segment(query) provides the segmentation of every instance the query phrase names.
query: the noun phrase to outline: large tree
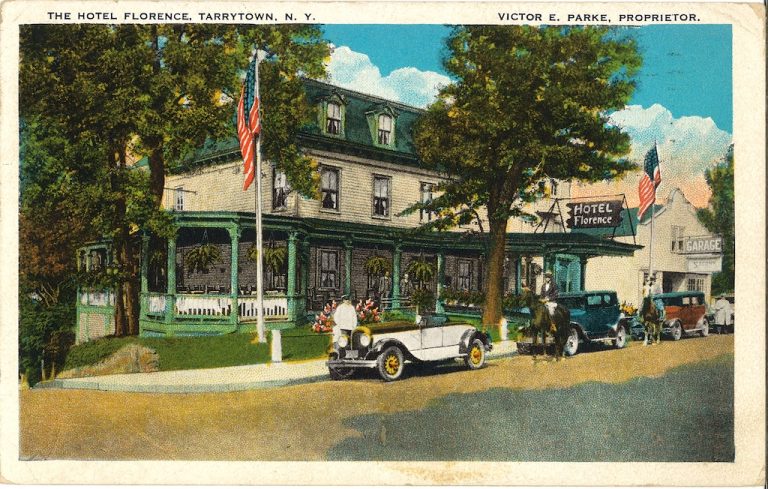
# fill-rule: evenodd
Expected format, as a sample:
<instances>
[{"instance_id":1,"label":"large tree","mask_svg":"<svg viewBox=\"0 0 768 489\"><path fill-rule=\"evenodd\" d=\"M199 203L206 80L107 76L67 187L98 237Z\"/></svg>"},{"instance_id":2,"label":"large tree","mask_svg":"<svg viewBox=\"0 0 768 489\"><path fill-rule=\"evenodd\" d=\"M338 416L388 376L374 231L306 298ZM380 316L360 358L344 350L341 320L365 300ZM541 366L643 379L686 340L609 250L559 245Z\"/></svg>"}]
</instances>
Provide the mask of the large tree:
<instances>
[{"instance_id":1,"label":"large tree","mask_svg":"<svg viewBox=\"0 0 768 489\"><path fill-rule=\"evenodd\" d=\"M310 110L302 91L300 75L318 77L324 74L323 60L330 50L315 26L119 25L29 25L21 29L20 97L23 116L50 120L64 127L64 136L76 144L88 143L103 152L104 185L110 195L101 197L111 204L93 217L113 243L116 335L138 334L138 252L133 238L136 230L163 219L157 216L169 163L177 164L188 158L208 139L234 137L233 113L241 82L240 76L254 47L266 51L270 58L262 66L262 79L265 155L284 169L296 190L311 195L315 181L309 162L300 152L295 140L299 127L310 119ZM130 169L130 161L145 154L149 160L148 182L142 184L142 175Z\"/></svg>"},{"instance_id":2,"label":"large tree","mask_svg":"<svg viewBox=\"0 0 768 489\"><path fill-rule=\"evenodd\" d=\"M713 275L712 282L712 294L734 291L735 269L735 223L734 200L734 166L733 145L728 151L723 162L705 172L705 178L712 192L708 208L699 209L697 213L699 219L709 231L721 235L723 239L722 271Z\"/></svg>"},{"instance_id":3,"label":"large tree","mask_svg":"<svg viewBox=\"0 0 768 489\"><path fill-rule=\"evenodd\" d=\"M488 279L483 321L486 326L498 325L502 311L502 274L507 224L511 217L529 217L524 207L543 196L538 184L545 178L591 182L618 177L635 165L622 158L630 149L630 138L608 120L609 112L625 107L634 89L633 77L641 64L635 42L622 33L601 27L460 26L455 28L447 40L447 56L443 64L454 81L441 90L437 100L417 123L414 139L417 151L424 164L446 173L450 177L436 189L438 196L431 203L414 205L410 210L424 208L435 212L438 217L427 226L434 229L446 229L477 220L486 214L488 227L488 249L486 255Z\"/></svg>"}]
</instances>

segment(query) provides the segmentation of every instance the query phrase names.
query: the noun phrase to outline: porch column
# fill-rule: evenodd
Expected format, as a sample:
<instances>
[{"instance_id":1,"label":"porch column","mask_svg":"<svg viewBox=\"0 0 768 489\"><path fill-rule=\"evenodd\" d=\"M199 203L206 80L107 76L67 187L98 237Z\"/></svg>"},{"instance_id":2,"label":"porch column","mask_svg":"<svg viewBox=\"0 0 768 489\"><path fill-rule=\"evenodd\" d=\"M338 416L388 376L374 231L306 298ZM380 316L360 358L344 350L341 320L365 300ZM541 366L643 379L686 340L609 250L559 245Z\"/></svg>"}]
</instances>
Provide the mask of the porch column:
<instances>
[{"instance_id":1,"label":"porch column","mask_svg":"<svg viewBox=\"0 0 768 489\"><path fill-rule=\"evenodd\" d=\"M516 268L516 276L515 293L519 295L522 291L522 256L515 256Z\"/></svg>"},{"instance_id":2,"label":"porch column","mask_svg":"<svg viewBox=\"0 0 768 489\"><path fill-rule=\"evenodd\" d=\"M234 326L238 324L239 311L238 298L239 292L238 288L239 284L239 241L242 231L238 223L233 227L228 227L227 230L230 237L231 247L230 270L230 297L231 303L230 320Z\"/></svg>"},{"instance_id":3,"label":"porch column","mask_svg":"<svg viewBox=\"0 0 768 489\"><path fill-rule=\"evenodd\" d=\"M349 299L351 296L351 277L352 259L352 255L353 245L351 240L347 240L344 242L345 254L345 265L344 288L344 293Z\"/></svg>"},{"instance_id":4,"label":"porch column","mask_svg":"<svg viewBox=\"0 0 768 489\"><path fill-rule=\"evenodd\" d=\"M310 255L311 245L308 237L301 242L301 252L300 256L301 262L301 294L304 298L304 305L302 313L306 313L311 306L309 296L308 298L309 278L309 274L311 263Z\"/></svg>"},{"instance_id":5,"label":"porch column","mask_svg":"<svg viewBox=\"0 0 768 489\"><path fill-rule=\"evenodd\" d=\"M289 321L294 321L296 318L296 308L297 304L296 293L296 279L297 243L297 239L298 233L295 231L291 231L288 236L287 252L288 252L287 288L286 293L287 297L288 313Z\"/></svg>"},{"instance_id":6,"label":"porch column","mask_svg":"<svg viewBox=\"0 0 768 489\"><path fill-rule=\"evenodd\" d=\"M401 254L401 246L398 242L394 248L393 255L392 278L392 309L400 309L400 276Z\"/></svg>"},{"instance_id":7,"label":"porch column","mask_svg":"<svg viewBox=\"0 0 768 489\"><path fill-rule=\"evenodd\" d=\"M170 324L173 320L175 306L176 284L176 234L167 239L168 243L167 260L167 264L166 268L167 272L167 281L165 307L165 323Z\"/></svg>"},{"instance_id":8,"label":"porch column","mask_svg":"<svg viewBox=\"0 0 768 489\"><path fill-rule=\"evenodd\" d=\"M150 237L143 233L141 240L141 258L140 281L140 310L139 315L140 319L144 319L146 316L148 305L148 299L147 295L148 291L148 277L149 249Z\"/></svg>"},{"instance_id":9,"label":"porch column","mask_svg":"<svg viewBox=\"0 0 768 489\"><path fill-rule=\"evenodd\" d=\"M580 291L586 290L586 274L587 262L588 258L584 256L579 256L580 270Z\"/></svg>"},{"instance_id":10,"label":"porch column","mask_svg":"<svg viewBox=\"0 0 768 489\"><path fill-rule=\"evenodd\" d=\"M435 312L438 314L443 314L445 311L442 299L440 297L444 286L445 278L445 258L443 250L439 250L437 254L437 276L436 293Z\"/></svg>"}]
</instances>

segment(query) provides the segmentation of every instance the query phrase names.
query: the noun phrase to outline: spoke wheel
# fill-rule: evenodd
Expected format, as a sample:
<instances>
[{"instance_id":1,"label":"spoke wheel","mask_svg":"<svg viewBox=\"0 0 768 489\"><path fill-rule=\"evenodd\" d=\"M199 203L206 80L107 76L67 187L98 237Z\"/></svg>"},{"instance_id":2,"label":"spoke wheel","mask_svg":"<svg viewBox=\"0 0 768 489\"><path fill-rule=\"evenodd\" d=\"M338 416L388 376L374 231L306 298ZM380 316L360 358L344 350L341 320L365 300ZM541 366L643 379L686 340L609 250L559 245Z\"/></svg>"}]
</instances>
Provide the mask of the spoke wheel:
<instances>
[{"instance_id":1,"label":"spoke wheel","mask_svg":"<svg viewBox=\"0 0 768 489\"><path fill-rule=\"evenodd\" d=\"M565 356L572 356L576 354L578 350L579 344L579 337L577 329L573 327L571 327L564 349Z\"/></svg>"},{"instance_id":2,"label":"spoke wheel","mask_svg":"<svg viewBox=\"0 0 768 489\"><path fill-rule=\"evenodd\" d=\"M618 325L616 333L616 338L614 344L617 349L625 348L627 341L627 336L626 329L624 325Z\"/></svg>"},{"instance_id":3,"label":"spoke wheel","mask_svg":"<svg viewBox=\"0 0 768 489\"><path fill-rule=\"evenodd\" d=\"M702 337L706 337L709 336L709 325L708 321L705 317L702 321L700 333Z\"/></svg>"},{"instance_id":4,"label":"spoke wheel","mask_svg":"<svg viewBox=\"0 0 768 489\"><path fill-rule=\"evenodd\" d=\"M481 340L476 338L470 344L467 357L465 357L465 365L471 370L475 370L483 367L486 359L484 345Z\"/></svg>"},{"instance_id":5,"label":"spoke wheel","mask_svg":"<svg viewBox=\"0 0 768 489\"><path fill-rule=\"evenodd\" d=\"M672 332L671 330L673 340L676 341L680 340L682 337L682 327L680 323L676 321L672 327Z\"/></svg>"},{"instance_id":6,"label":"spoke wheel","mask_svg":"<svg viewBox=\"0 0 768 489\"><path fill-rule=\"evenodd\" d=\"M396 346L389 346L379 356L377 359L377 367L379 374L384 381L393 381L399 379L404 369L404 357L400 348Z\"/></svg>"}]
</instances>

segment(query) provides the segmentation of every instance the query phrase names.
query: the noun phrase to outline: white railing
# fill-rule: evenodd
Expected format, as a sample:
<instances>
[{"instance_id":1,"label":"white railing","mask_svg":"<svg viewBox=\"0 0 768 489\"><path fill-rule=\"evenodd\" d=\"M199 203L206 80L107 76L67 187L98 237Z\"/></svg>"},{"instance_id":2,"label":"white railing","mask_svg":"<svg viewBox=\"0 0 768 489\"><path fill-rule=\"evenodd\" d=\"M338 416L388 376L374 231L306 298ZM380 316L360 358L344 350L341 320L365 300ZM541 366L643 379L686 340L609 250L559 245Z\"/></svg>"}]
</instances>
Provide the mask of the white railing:
<instances>
[{"instance_id":1,"label":"white railing","mask_svg":"<svg viewBox=\"0 0 768 489\"><path fill-rule=\"evenodd\" d=\"M166 298L165 294L154 294L150 293L147 297L148 313L153 314L164 314L166 306Z\"/></svg>"},{"instance_id":2,"label":"white railing","mask_svg":"<svg viewBox=\"0 0 768 489\"><path fill-rule=\"evenodd\" d=\"M263 309L265 318L278 317L288 317L288 301L287 297L273 297L265 296L263 299ZM252 296L242 296L238 298L238 314L240 318L250 318L255 319L257 316L257 298Z\"/></svg>"},{"instance_id":3,"label":"white railing","mask_svg":"<svg viewBox=\"0 0 768 489\"><path fill-rule=\"evenodd\" d=\"M231 298L227 296L206 296L177 294L175 302L175 314L182 316L186 315L225 316L229 315L231 308Z\"/></svg>"},{"instance_id":4,"label":"white railing","mask_svg":"<svg viewBox=\"0 0 768 489\"><path fill-rule=\"evenodd\" d=\"M80 295L80 303L83 305L94 306L109 307L114 306L114 297L112 293L108 291L82 291Z\"/></svg>"}]
</instances>

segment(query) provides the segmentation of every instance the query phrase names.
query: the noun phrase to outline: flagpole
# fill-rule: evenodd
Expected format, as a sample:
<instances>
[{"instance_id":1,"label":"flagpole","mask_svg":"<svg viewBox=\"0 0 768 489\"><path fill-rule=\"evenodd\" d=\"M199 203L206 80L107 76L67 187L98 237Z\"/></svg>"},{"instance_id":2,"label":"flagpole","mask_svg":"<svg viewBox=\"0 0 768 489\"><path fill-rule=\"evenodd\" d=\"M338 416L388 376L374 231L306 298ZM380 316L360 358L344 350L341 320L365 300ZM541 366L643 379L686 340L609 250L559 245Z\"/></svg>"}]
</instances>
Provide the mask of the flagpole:
<instances>
[{"instance_id":1,"label":"flagpole","mask_svg":"<svg viewBox=\"0 0 768 489\"><path fill-rule=\"evenodd\" d=\"M652 185L654 185L654 199L651 205L651 216L650 231L649 254L649 282L653 275L654 272L653 267L653 250L654 228L655 202L656 191L655 187L655 183L653 182L654 176L652 176ZM660 157L659 155L657 142L655 139L654 143L658 164L660 164Z\"/></svg>"},{"instance_id":2,"label":"flagpole","mask_svg":"<svg viewBox=\"0 0 768 489\"><path fill-rule=\"evenodd\" d=\"M263 238L261 201L262 199L261 158L261 130L255 140L255 158L254 176L256 180L255 210L256 228L257 264L257 334L259 343L265 343L266 339L264 323L263 298ZM259 67L260 61L259 52L257 49L255 53L255 96L257 101L259 101L259 120L261 124L261 108L259 88Z\"/></svg>"}]
</instances>

